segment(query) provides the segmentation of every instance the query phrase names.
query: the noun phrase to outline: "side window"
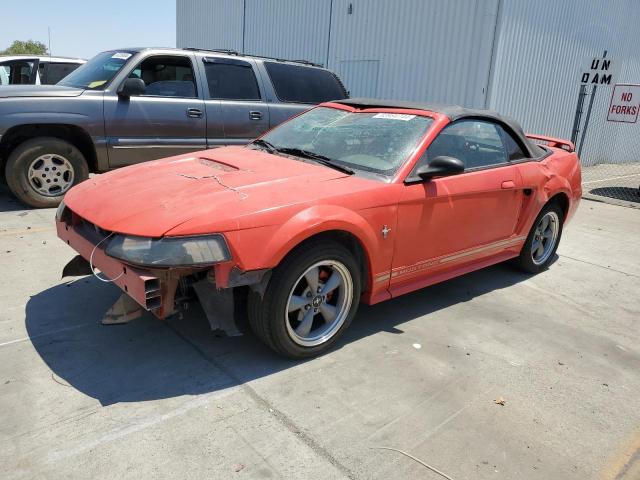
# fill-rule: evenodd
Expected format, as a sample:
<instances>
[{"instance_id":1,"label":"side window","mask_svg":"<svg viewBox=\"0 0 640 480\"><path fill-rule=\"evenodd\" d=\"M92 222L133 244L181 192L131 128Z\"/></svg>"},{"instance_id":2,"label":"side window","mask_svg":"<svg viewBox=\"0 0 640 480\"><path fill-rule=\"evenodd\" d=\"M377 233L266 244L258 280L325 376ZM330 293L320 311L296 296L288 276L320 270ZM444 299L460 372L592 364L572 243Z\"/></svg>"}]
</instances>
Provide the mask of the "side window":
<instances>
[{"instance_id":1,"label":"side window","mask_svg":"<svg viewBox=\"0 0 640 480\"><path fill-rule=\"evenodd\" d=\"M276 94L280 100L284 102L316 104L327 101L343 99L347 97L346 91L336 76L330 71L315 67L301 66L275 62L265 62L265 66L275 90Z\"/></svg>"},{"instance_id":2,"label":"side window","mask_svg":"<svg viewBox=\"0 0 640 480\"><path fill-rule=\"evenodd\" d=\"M16 61L5 64L9 71L9 84L13 85L20 84L30 84L33 71L34 63L33 61Z\"/></svg>"},{"instance_id":3,"label":"side window","mask_svg":"<svg viewBox=\"0 0 640 480\"><path fill-rule=\"evenodd\" d=\"M42 73L41 76L41 84L47 84L52 85L57 83L65 77L70 73L80 66L80 64L68 63L49 63L45 69L46 74L43 81Z\"/></svg>"},{"instance_id":4,"label":"side window","mask_svg":"<svg viewBox=\"0 0 640 480\"><path fill-rule=\"evenodd\" d=\"M506 151L498 128L494 123L478 120L460 120L448 126L439 134L426 151L427 162L438 156L452 156L463 161L466 169L470 169L502 164L507 162Z\"/></svg>"},{"instance_id":5,"label":"side window","mask_svg":"<svg viewBox=\"0 0 640 480\"><path fill-rule=\"evenodd\" d=\"M527 157L521 148L511 134L507 132L503 127L498 127L500 128L507 154L509 160L519 160Z\"/></svg>"},{"instance_id":6,"label":"side window","mask_svg":"<svg viewBox=\"0 0 640 480\"><path fill-rule=\"evenodd\" d=\"M213 99L232 100L260 100L261 97L256 77L250 63L237 61L232 63L210 61L204 60L205 70L210 97Z\"/></svg>"},{"instance_id":7,"label":"side window","mask_svg":"<svg viewBox=\"0 0 640 480\"><path fill-rule=\"evenodd\" d=\"M189 58L177 56L152 56L142 61L132 72L129 76L131 78L141 78L144 82L146 86L145 96L179 97L188 98L193 98L197 97L197 92L193 67Z\"/></svg>"}]
</instances>

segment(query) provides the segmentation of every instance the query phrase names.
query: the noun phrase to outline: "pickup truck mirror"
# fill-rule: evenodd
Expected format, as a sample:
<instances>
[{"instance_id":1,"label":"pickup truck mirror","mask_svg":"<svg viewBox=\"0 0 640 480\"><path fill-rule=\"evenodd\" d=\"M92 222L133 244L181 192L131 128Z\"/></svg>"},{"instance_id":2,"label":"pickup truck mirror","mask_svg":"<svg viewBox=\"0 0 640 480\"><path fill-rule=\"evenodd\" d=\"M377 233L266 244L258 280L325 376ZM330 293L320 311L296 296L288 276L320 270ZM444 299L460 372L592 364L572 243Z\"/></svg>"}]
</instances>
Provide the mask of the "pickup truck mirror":
<instances>
[{"instance_id":1,"label":"pickup truck mirror","mask_svg":"<svg viewBox=\"0 0 640 480\"><path fill-rule=\"evenodd\" d=\"M463 162L459 159L449 156L438 156L429 162L428 165L424 165L418 168L415 173L421 180L429 180L434 177L438 176L438 177L455 175L463 172L465 168Z\"/></svg>"},{"instance_id":2,"label":"pickup truck mirror","mask_svg":"<svg viewBox=\"0 0 640 480\"><path fill-rule=\"evenodd\" d=\"M124 98L128 98L132 96L138 96L144 94L146 89L146 86L143 80L139 78L127 78L120 86L117 92L120 97Z\"/></svg>"}]
</instances>

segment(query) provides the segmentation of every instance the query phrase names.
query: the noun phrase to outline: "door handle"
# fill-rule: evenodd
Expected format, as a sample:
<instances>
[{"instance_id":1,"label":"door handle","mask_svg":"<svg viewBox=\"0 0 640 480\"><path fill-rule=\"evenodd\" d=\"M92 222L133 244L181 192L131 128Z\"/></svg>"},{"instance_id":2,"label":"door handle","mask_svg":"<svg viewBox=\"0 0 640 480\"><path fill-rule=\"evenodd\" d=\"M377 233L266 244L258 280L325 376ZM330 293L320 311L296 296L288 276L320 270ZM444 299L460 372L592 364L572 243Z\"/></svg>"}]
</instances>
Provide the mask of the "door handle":
<instances>
[{"instance_id":1,"label":"door handle","mask_svg":"<svg viewBox=\"0 0 640 480\"><path fill-rule=\"evenodd\" d=\"M203 115L203 111L197 108L187 108L186 113L188 117L195 118L201 118Z\"/></svg>"},{"instance_id":2,"label":"door handle","mask_svg":"<svg viewBox=\"0 0 640 480\"><path fill-rule=\"evenodd\" d=\"M515 182L511 180L507 180L509 181L503 181L501 185L501 188L504 189L514 189L515 187Z\"/></svg>"},{"instance_id":3,"label":"door handle","mask_svg":"<svg viewBox=\"0 0 640 480\"><path fill-rule=\"evenodd\" d=\"M250 111L249 114L249 118L252 120L260 120L262 117L262 113L258 111Z\"/></svg>"}]
</instances>

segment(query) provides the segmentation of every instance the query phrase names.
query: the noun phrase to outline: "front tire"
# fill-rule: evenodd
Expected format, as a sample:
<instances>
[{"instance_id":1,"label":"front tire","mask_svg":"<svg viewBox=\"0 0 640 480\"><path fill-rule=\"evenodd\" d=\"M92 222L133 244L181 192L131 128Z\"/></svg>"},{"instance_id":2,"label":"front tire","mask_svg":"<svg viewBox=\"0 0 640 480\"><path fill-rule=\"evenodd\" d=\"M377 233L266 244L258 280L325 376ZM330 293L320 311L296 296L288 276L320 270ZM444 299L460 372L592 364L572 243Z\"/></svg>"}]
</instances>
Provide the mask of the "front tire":
<instances>
[{"instance_id":1,"label":"front tire","mask_svg":"<svg viewBox=\"0 0 640 480\"><path fill-rule=\"evenodd\" d=\"M6 181L13 194L24 203L30 206L38 208L56 207L60 202L67 191L73 186L87 179L89 174L87 162L82 154L75 146L61 139L50 137L38 137L26 141L16 147L10 155L5 168Z\"/></svg>"},{"instance_id":2,"label":"front tire","mask_svg":"<svg viewBox=\"0 0 640 480\"><path fill-rule=\"evenodd\" d=\"M552 262L561 238L564 219L564 215L561 208L557 203L553 202L545 206L541 211L534 222L519 256L514 261L515 265L522 270L529 273L538 273L546 269Z\"/></svg>"},{"instance_id":3,"label":"front tire","mask_svg":"<svg viewBox=\"0 0 640 480\"><path fill-rule=\"evenodd\" d=\"M361 290L360 268L351 252L340 244L332 242L313 242L295 250L274 270L263 296L253 291L249 293L248 312L251 328L259 338L279 354L296 359L311 357L327 351L348 327L357 311Z\"/></svg>"}]
</instances>

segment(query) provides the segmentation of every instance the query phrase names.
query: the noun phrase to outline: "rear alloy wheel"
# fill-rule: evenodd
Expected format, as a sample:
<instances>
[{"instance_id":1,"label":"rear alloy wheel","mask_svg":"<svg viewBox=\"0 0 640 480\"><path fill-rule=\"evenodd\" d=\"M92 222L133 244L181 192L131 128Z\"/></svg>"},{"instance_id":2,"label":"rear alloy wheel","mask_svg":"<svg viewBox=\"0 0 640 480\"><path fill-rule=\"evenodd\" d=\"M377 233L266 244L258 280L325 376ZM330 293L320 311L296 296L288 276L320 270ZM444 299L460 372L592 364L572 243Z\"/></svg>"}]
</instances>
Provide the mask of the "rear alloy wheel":
<instances>
[{"instance_id":1,"label":"rear alloy wheel","mask_svg":"<svg viewBox=\"0 0 640 480\"><path fill-rule=\"evenodd\" d=\"M563 215L562 210L557 203L552 203L545 206L536 219L527 238L519 257L516 260L516 265L525 271L531 273L537 273L543 270L549 266L558 247L562 232Z\"/></svg>"},{"instance_id":2,"label":"rear alloy wheel","mask_svg":"<svg viewBox=\"0 0 640 480\"><path fill-rule=\"evenodd\" d=\"M359 268L351 253L339 244L326 244L314 243L293 252L274 271L263 297L255 292L250 292L248 312L252 330L276 352L292 358L303 358L316 355L328 349L348 326L355 314L358 304L361 290Z\"/></svg>"},{"instance_id":3,"label":"rear alloy wheel","mask_svg":"<svg viewBox=\"0 0 640 480\"><path fill-rule=\"evenodd\" d=\"M76 184L88 178L88 168L85 158L75 146L61 139L49 137L39 137L25 141L13 150L7 162L5 170L7 184L14 195L24 203L33 207L54 207L58 205L67 191Z\"/></svg>"}]
</instances>

